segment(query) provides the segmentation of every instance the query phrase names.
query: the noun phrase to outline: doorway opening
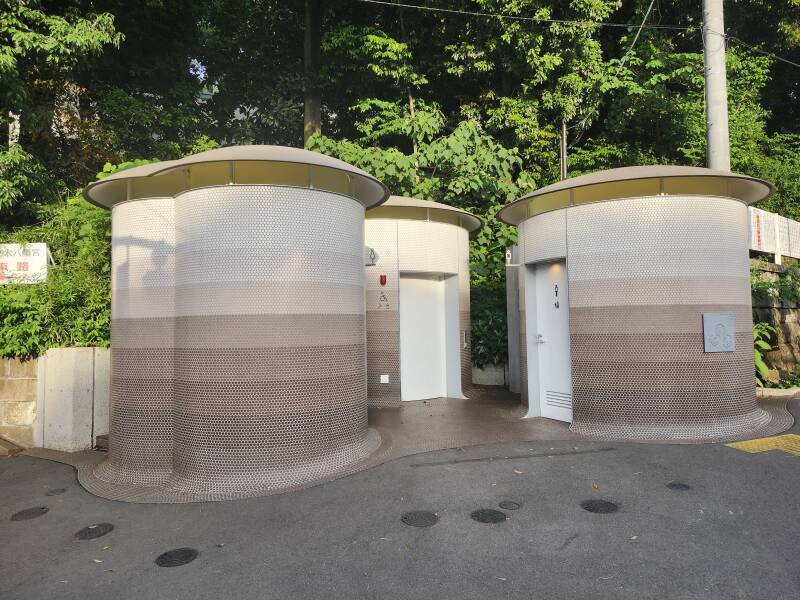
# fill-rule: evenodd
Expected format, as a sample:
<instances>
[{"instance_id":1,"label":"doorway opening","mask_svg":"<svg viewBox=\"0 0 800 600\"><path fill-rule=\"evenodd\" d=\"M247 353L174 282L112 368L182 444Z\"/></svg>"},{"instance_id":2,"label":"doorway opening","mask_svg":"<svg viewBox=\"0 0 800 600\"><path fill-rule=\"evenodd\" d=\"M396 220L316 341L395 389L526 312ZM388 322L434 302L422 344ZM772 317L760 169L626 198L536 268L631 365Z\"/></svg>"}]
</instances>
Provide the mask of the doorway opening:
<instances>
[{"instance_id":1,"label":"doorway opening","mask_svg":"<svg viewBox=\"0 0 800 600\"><path fill-rule=\"evenodd\" d=\"M401 273L399 283L401 400L406 401L446 397L462 398L460 367L458 277L437 273L429 274L411 273Z\"/></svg>"},{"instance_id":2,"label":"doorway opening","mask_svg":"<svg viewBox=\"0 0 800 600\"><path fill-rule=\"evenodd\" d=\"M565 260L532 264L525 266L525 298L528 388L528 417L539 416L567 422L572 422L572 389L570 355L568 282Z\"/></svg>"}]
</instances>

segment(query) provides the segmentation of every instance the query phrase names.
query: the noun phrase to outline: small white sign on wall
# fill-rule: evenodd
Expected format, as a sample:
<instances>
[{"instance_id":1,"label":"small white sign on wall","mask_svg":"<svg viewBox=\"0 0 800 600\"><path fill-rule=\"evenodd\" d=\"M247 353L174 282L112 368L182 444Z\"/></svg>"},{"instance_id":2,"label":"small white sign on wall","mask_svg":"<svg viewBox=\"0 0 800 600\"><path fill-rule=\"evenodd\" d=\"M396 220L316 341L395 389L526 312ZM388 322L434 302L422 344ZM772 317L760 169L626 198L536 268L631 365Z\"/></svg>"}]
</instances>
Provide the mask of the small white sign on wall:
<instances>
[{"instance_id":1,"label":"small white sign on wall","mask_svg":"<svg viewBox=\"0 0 800 600\"><path fill-rule=\"evenodd\" d=\"M0 284L32 284L45 282L47 278L48 258L47 243L30 243L24 244L6 243L0 245Z\"/></svg>"},{"instance_id":2,"label":"small white sign on wall","mask_svg":"<svg viewBox=\"0 0 800 600\"><path fill-rule=\"evenodd\" d=\"M365 266L375 266L379 260L379 256L375 249L368 246L364 246L364 258Z\"/></svg>"},{"instance_id":3,"label":"small white sign on wall","mask_svg":"<svg viewBox=\"0 0 800 600\"><path fill-rule=\"evenodd\" d=\"M731 352L735 351L735 335L734 318L732 313L727 312L725 313L703 313L704 348L705 352Z\"/></svg>"}]
</instances>

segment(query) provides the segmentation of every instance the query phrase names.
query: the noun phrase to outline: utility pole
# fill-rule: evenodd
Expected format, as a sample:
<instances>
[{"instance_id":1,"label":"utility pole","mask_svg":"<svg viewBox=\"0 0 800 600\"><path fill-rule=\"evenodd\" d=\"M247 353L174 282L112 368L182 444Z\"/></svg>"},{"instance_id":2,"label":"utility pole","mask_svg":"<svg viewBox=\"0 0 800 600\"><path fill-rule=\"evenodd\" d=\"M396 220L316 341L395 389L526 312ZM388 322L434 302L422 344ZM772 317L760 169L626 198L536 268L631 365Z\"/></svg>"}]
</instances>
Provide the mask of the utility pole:
<instances>
[{"instance_id":1,"label":"utility pole","mask_svg":"<svg viewBox=\"0 0 800 600\"><path fill-rule=\"evenodd\" d=\"M8 116L8 147L11 148L15 144L19 144L20 132L21 128L20 125L20 115L13 111L9 111Z\"/></svg>"},{"instance_id":2,"label":"utility pole","mask_svg":"<svg viewBox=\"0 0 800 600\"><path fill-rule=\"evenodd\" d=\"M723 11L723 0L703 0L703 30L707 140L707 166L712 169L730 172L730 159L729 136L725 50L726 44Z\"/></svg>"},{"instance_id":3,"label":"utility pole","mask_svg":"<svg viewBox=\"0 0 800 600\"><path fill-rule=\"evenodd\" d=\"M567 128L566 121L562 120L562 129L560 137L560 176L561 180L567 179L568 170L567 155Z\"/></svg>"},{"instance_id":4,"label":"utility pole","mask_svg":"<svg viewBox=\"0 0 800 600\"><path fill-rule=\"evenodd\" d=\"M318 81L321 58L321 9L320 0L305 0L305 26L304 49L305 92L304 103L304 120L303 141L305 147L310 136L321 131L321 94Z\"/></svg>"}]
</instances>

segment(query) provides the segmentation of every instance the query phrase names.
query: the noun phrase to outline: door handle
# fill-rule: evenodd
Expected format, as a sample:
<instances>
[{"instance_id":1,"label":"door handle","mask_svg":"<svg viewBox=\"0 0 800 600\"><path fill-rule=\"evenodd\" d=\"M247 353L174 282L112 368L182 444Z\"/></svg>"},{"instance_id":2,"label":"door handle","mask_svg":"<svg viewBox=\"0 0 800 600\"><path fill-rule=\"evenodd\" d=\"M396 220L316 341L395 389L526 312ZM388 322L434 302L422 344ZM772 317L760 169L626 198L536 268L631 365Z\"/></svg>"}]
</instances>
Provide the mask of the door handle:
<instances>
[{"instance_id":1,"label":"door handle","mask_svg":"<svg viewBox=\"0 0 800 600\"><path fill-rule=\"evenodd\" d=\"M542 344L546 342L545 341L543 334L537 334L536 341L538 344Z\"/></svg>"}]
</instances>

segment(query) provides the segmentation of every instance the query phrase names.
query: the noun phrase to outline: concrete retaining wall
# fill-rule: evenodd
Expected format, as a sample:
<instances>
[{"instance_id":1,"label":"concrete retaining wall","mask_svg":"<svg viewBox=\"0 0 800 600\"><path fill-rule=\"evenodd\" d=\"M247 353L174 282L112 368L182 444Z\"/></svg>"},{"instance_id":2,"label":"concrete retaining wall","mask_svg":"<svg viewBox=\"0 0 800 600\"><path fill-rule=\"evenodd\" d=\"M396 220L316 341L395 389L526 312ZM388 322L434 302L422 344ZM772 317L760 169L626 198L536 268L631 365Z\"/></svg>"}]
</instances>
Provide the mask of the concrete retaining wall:
<instances>
[{"instance_id":1,"label":"concrete retaining wall","mask_svg":"<svg viewBox=\"0 0 800 600\"><path fill-rule=\"evenodd\" d=\"M480 385L499 386L503 386L507 385L507 375L505 363L498 365L488 365L481 369L473 364L472 373L472 383Z\"/></svg>"},{"instance_id":2,"label":"concrete retaining wall","mask_svg":"<svg viewBox=\"0 0 800 600\"><path fill-rule=\"evenodd\" d=\"M109 350L104 348L53 348L40 358L23 361L16 359L0 359L0 435L21 447L41 447L66 451L74 451L91 448L94 444L96 436L108 433L109 411Z\"/></svg>"}]
</instances>

